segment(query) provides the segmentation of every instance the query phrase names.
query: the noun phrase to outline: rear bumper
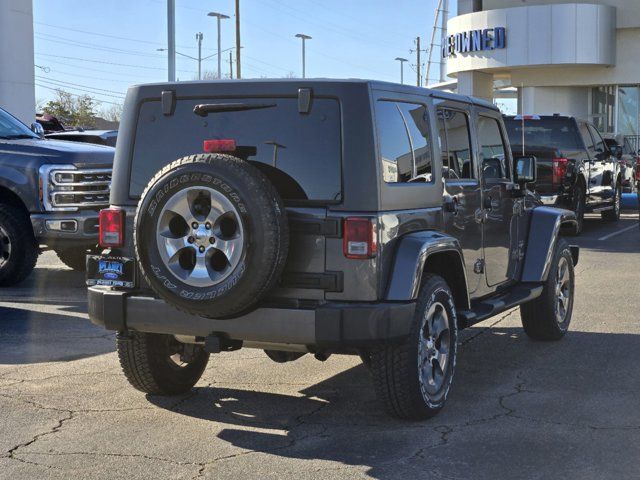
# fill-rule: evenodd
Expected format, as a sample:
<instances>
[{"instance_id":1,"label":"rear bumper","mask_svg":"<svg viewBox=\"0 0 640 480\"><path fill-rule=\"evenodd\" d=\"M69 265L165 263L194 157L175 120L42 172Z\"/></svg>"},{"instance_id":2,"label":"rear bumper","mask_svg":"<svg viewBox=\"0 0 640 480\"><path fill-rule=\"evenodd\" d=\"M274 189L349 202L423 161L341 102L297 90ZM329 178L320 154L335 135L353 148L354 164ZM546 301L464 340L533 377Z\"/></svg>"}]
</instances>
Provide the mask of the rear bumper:
<instances>
[{"instance_id":1,"label":"rear bumper","mask_svg":"<svg viewBox=\"0 0 640 480\"><path fill-rule=\"evenodd\" d=\"M36 213L30 215L35 236L38 241L49 246L54 247L58 244L68 245L70 243L75 242L79 244L94 245L98 243L98 212L92 210L80 211L71 212L58 212Z\"/></svg>"},{"instance_id":2,"label":"rear bumper","mask_svg":"<svg viewBox=\"0 0 640 480\"><path fill-rule=\"evenodd\" d=\"M222 335L230 339L252 342L309 345L325 347L357 347L379 342L400 340L408 335L415 310L415 302L389 303L329 303L314 309L259 308L243 316L227 320L208 319L179 311L158 299L136 295L121 291L113 291L104 287L91 287L88 291L89 319L95 324L110 330L123 331L129 329L143 332L206 337L213 334Z\"/></svg>"}]
</instances>

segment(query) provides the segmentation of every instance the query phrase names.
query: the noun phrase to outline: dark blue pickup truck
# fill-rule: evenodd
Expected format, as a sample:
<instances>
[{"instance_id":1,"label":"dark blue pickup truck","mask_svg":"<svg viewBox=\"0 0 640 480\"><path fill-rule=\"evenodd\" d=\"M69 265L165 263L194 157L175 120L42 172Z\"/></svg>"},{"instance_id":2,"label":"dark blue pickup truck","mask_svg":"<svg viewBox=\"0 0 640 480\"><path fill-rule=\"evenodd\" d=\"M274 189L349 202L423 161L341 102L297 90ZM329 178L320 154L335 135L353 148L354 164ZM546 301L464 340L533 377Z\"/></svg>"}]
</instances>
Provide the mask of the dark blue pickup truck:
<instances>
[{"instance_id":1,"label":"dark blue pickup truck","mask_svg":"<svg viewBox=\"0 0 640 480\"><path fill-rule=\"evenodd\" d=\"M98 210L108 205L114 149L110 147L63 141L45 139L0 107L0 286L9 286L24 280L34 267L42 246L55 250L61 260L70 267L79 270L84 270L86 253L96 248L98 233Z\"/></svg>"}]
</instances>

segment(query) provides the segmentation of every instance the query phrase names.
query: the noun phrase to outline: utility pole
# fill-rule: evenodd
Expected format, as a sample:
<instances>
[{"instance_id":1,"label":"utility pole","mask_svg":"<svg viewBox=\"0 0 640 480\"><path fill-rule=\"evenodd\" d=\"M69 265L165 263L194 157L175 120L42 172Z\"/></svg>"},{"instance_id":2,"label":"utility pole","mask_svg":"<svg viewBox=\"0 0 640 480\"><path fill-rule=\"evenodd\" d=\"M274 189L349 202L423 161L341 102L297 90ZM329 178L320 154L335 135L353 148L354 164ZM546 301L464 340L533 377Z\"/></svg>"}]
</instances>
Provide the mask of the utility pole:
<instances>
[{"instance_id":1,"label":"utility pole","mask_svg":"<svg viewBox=\"0 0 640 480\"><path fill-rule=\"evenodd\" d=\"M403 72L404 68L404 63L408 61L406 58L398 57L396 57L395 60L400 62L400 72L401 84L404 84L404 77Z\"/></svg>"},{"instance_id":2,"label":"utility pole","mask_svg":"<svg viewBox=\"0 0 640 480\"><path fill-rule=\"evenodd\" d=\"M213 12L209 12L207 16L217 17L217 41L218 61L217 78L220 79L222 74L221 69L221 19L229 19L229 16L219 13Z\"/></svg>"},{"instance_id":3,"label":"utility pole","mask_svg":"<svg viewBox=\"0 0 640 480\"><path fill-rule=\"evenodd\" d=\"M301 33L295 35L296 38L300 38L302 41L302 79L306 78L306 44L306 40L308 40L312 39L312 37Z\"/></svg>"},{"instance_id":4,"label":"utility pole","mask_svg":"<svg viewBox=\"0 0 640 480\"><path fill-rule=\"evenodd\" d=\"M175 82L176 78L176 64L175 41L175 0L167 0L167 15L168 37L168 81Z\"/></svg>"},{"instance_id":5,"label":"utility pole","mask_svg":"<svg viewBox=\"0 0 640 480\"><path fill-rule=\"evenodd\" d=\"M233 79L233 57L231 49L229 52L230 76L229 79Z\"/></svg>"},{"instance_id":6,"label":"utility pole","mask_svg":"<svg viewBox=\"0 0 640 480\"><path fill-rule=\"evenodd\" d=\"M235 0L235 5L236 27L236 68L237 72L236 76L239 80L241 77L241 52L240 29L240 0Z\"/></svg>"},{"instance_id":7,"label":"utility pole","mask_svg":"<svg viewBox=\"0 0 640 480\"><path fill-rule=\"evenodd\" d=\"M417 60L417 66L416 70L417 74L417 86L420 87L421 85L421 54L420 39L419 35L416 39L416 43L417 49L416 48Z\"/></svg>"},{"instance_id":8,"label":"utility pole","mask_svg":"<svg viewBox=\"0 0 640 480\"><path fill-rule=\"evenodd\" d=\"M202 80L201 70L202 58L202 49L203 33L200 32L196 34L196 38L198 45L198 80Z\"/></svg>"},{"instance_id":9,"label":"utility pole","mask_svg":"<svg viewBox=\"0 0 640 480\"><path fill-rule=\"evenodd\" d=\"M418 87L422 86L423 77L422 74L422 68L421 53L426 50L421 50L421 37L416 37L415 43L416 47L415 54L416 52L416 64L417 81L416 83ZM410 50L410 53L414 53L414 50Z\"/></svg>"}]
</instances>

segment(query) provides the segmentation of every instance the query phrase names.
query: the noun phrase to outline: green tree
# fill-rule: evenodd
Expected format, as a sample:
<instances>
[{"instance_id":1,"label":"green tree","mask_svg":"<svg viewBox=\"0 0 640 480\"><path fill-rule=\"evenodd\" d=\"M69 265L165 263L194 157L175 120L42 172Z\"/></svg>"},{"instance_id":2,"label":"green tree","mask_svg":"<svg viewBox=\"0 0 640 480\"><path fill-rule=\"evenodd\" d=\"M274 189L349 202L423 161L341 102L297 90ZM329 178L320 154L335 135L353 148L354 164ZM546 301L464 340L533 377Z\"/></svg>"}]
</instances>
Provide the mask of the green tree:
<instances>
[{"instance_id":1,"label":"green tree","mask_svg":"<svg viewBox=\"0 0 640 480\"><path fill-rule=\"evenodd\" d=\"M58 118L65 125L90 128L95 126L96 109L100 103L88 95L75 95L60 89L55 91L55 98L51 100L44 106L43 111Z\"/></svg>"}]
</instances>

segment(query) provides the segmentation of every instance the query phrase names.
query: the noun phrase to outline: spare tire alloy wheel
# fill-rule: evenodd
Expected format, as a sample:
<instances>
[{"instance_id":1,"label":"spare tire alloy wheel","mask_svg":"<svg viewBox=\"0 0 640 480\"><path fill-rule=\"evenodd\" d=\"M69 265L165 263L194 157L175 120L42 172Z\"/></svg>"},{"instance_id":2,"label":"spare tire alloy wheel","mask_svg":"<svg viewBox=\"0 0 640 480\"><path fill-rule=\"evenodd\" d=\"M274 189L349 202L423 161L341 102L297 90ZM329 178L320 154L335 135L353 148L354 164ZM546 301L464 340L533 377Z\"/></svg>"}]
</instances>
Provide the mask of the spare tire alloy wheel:
<instances>
[{"instance_id":1,"label":"spare tire alloy wheel","mask_svg":"<svg viewBox=\"0 0 640 480\"><path fill-rule=\"evenodd\" d=\"M283 268L288 250L288 227L284 206L274 187L260 171L247 162L229 155L215 154L203 154L183 158L174 162L163 169L152 179L142 195L136 214L134 236L134 245L141 272L155 293L171 305L192 314L213 318L224 318L240 314L250 309L273 287Z\"/></svg>"},{"instance_id":2,"label":"spare tire alloy wheel","mask_svg":"<svg viewBox=\"0 0 640 480\"><path fill-rule=\"evenodd\" d=\"M204 187L189 187L180 191L168 200L160 212L156 240L164 266L183 282L194 287L211 287L220 283L230 275L238 264L243 253L244 239L242 223L237 209L222 193L212 188Z\"/></svg>"}]
</instances>

